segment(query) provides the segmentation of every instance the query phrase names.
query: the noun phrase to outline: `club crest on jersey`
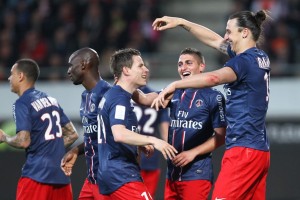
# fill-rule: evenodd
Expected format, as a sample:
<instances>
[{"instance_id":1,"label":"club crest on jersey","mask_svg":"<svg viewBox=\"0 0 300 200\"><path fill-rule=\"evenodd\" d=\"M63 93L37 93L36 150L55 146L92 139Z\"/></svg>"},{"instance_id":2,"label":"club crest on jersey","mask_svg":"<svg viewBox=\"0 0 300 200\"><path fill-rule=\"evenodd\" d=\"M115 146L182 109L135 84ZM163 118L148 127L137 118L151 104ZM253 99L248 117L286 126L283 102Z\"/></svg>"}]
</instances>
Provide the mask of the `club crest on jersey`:
<instances>
[{"instance_id":1,"label":"club crest on jersey","mask_svg":"<svg viewBox=\"0 0 300 200\"><path fill-rule=\"evenodd\" d=\"M88 120L87 117L83 116L82 119L82 124L88 124Z\"/></svg>"},{"instance_id":2,"label":"club crest on jersey","mask_svg":"<svg viewBox=\"0 0 300 200\"><path fill-rule=\"evenodd\" d=\"M90 111L93 112L94 112L96 107L94 103L93 102L90 106Z\"/></svg>"},{"instance_id":3,"label":"club crest on jersey","mask_svg":"<svg viewBox=\"0 0 300 200\"><path fill-rule=\"evenodd\" d=\"M203 105L203 101L200 99L199 99L195 101L195 106L198 107L202 106Z\"/></svg>"}]
</instances>

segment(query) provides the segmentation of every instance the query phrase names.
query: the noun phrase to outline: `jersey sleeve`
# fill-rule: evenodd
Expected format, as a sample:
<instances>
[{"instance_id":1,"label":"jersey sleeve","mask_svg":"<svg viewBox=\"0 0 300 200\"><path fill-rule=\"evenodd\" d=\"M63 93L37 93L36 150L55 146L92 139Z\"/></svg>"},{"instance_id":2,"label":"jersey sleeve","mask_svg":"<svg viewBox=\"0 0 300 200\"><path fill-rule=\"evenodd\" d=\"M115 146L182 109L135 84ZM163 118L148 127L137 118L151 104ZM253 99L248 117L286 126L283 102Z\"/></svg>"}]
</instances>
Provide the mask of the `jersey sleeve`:
<instances>
[{"instance_id":1,"label":"jersey sleeve","mask_svg":"<svg viewBox=\"0 0 300 200\"><path fill-rule=\"evenodd\" d=\"M170 121L169 114L169 108L164 108L166 109L160 109L159 112L159 123L165 122L169 122Z\"/></svg>"},{"instance_id":2,"label":"jersey sleeve","mask_svg":"<svg viewBox=\"0 0 300 200\"><path fill-rule=\"evenodd\" d=\"M230 67L235 73L237 77L237 80L240 81L244 79L247 75L247 70L248 72L247 66L249 66L246 59L241 55L239 55L234 57L225 63L225 64L226 67Z\"/></svg>"},{"instance_id":3,"label":"jersey sleeve","mask_svg":"<svg viewBox=\"0 0 300 200\"><path fill-rule=\"evenodd\" d=\"M217 92L217 90L210 98L211 106L210 110L211 114L211 120L214 128L226 127L227 123L226 124L225 109L225 100L224 96L221 92Z\"/></svg>"},{"instance_id":4,"label":"jersey sleeve","mask_svg":"<svg viewBox=\"0 0 300 200\"><path fill-rule=\"evenodd\" d=\"M16 125L16 133L18 133L20 131L27 131L31 132L32 126L30 111L29 107L23 102L21 101L17 101L14 106L14 114L13 114L15 119Z\"/></svg>"},{"instance_id":5,"label":"jersey sleeve","mask_svg":"<svg viewBox=\"0 0 300 200\"><path fill-rule=\"evenodd\" d=\"M131 108L131 104L124 99L120 98L115 98L114 102L111 105L111 107L109 115L110 126L117 125L122 125L126 126L126 118L128 115L129 109Z\"/></svg>"},{"instance_id":6,"label":"jersey sleeve","mask_svg":"<svg viewBox=\"0 0 300 200\"><path fill-rule=\"evenodd\" d=\"M59 104L60 119L61 117L60 121L61 119L61 126L63 126L70 122L70 120L64 112L61 106Z\"/></svg>"}]
</instances>

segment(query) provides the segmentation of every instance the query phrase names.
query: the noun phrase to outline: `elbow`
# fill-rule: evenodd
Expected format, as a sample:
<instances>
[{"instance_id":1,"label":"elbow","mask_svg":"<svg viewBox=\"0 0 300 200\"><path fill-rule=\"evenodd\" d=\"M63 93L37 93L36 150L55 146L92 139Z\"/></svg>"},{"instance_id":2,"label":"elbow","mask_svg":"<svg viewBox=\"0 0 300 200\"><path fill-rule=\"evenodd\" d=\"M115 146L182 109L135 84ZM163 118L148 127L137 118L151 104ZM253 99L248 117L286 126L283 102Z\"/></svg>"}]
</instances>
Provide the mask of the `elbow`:
<instances>
[{"instance_id":1,"label":"elbow","mask_svg":"<svg viewBox=\"0 0 300 200\"><path fill-rule=\"evenodd\" d=\"M74 134L73 133L72 139L71 139L73 143L79 138L79 136L77 132Z\"/></svg>"},{"instance_id":2,"label":"elbow","mask_svg":"<svg viewBox=\"0 0 300 200\"><path fill-rule=\"evenodd\" d=\"M212 74L208 76L207 79L206 83L209 84L206 86L212 87L210 86L214 86L222 84L220 77L216 75Z\"/></svg>"},{"instance_id":3,"label":"elbow","mask_svg":"<svg viewBox=\"0 0 300 200\"><path fill-rule=\"evenodd\" d=\"M24 149L28 148L31 142L30 140L27 140L21 143L20 144L19 148Z\"/></svg>"},{"instance_id":4,"label":"elbow","mask_svg":"<svg viewBox=\"0 0 300 200\"><path fill-rule=\"evenodd\" d=\"M124 136L121 134L117 134L119 133L113 135L114 139L115 142L119 143L123 143L124 141Z\"/></svg>"}]
</instances>

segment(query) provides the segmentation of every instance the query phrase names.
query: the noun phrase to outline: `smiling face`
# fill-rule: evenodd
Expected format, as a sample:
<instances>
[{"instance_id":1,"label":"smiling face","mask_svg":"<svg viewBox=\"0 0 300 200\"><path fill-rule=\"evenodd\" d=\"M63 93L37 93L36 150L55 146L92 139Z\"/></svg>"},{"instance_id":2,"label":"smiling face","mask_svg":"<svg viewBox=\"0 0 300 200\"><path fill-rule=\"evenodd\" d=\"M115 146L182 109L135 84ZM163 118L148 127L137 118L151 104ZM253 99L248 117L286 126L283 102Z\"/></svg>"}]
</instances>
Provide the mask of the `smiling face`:
<instances>
[{"instance_id":1,"label":"smiling face","mask_svg":"<svg viewBox=\"0 0 300 200\"><path fill-rule=\"evenodd\" d=\"M181 54L178 61L178 72L181 78L182 79L183 79L190 76L201 73L205 68L205 64L201 63L200 59L194 54Z\"/></svg>"},{"instance_id":2,"label":"smiling face","mask_svg":"<svg viewBox=\"0 0 300 200\"><path fill-rule=\"evenodd\" d=\"M239 52L240 47L240 43L243 37L243 34L240 27L237 26L237 19L236 18L228 20L226 28L226 32L224 38L225 40L229 42L231 46L231 50L237 53Z\"/></svg>"},{"instance_id":3,"label":"smiling face","mask_svg":"<svg viewBox=\"0 0 300 200\"><path fill-rule=\"evenodd\" d=\"M142 56L133 55L132 59L133 63L131 67L132 68L129 68L132 78L133 83L138 87L146 85L147 83L149 71L147 67L145 65L141 57Z\"/></svg>"}]
</instances>

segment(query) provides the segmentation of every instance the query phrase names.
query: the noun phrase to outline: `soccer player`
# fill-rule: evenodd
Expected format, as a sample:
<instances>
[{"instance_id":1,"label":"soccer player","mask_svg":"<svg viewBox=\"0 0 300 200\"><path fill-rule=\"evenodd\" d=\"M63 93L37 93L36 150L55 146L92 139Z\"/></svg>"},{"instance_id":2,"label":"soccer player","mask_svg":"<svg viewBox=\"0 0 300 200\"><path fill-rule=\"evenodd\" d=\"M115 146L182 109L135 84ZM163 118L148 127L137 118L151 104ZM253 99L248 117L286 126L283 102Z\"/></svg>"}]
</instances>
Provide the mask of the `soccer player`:
<instances>
[{"instance_id":1,"label":"soccer player","mask_svg":"<svg viewBox=\"0 0 300 200\"><path fill-rule=\"evenodd\" d=\"M134 111L137 117L138 123L138 127L141 134L151 136L160 137L164 140L167 141L168 130L169 126L169 120L170 122L169 116L168 109L162 109L158 111L148 106L143 106L134 102ZM147 187L152 197L156 196L155 195L161 172L159 162L159 152L155 150L153 155L150 157L145 156L145 154L140 154L140 160L141 174L145 184ZM144 87L139 88L142 92L146 93L155 92L151 88L147 86L142 86Z\"/></svg>"},{"instance_id":2,"label":"soccer player","mask_svg":"<svg viewBox=\"0 0 300 200\"><path fill-rule=\"evenodd\" d=\"M116 52L111 56L110 66L117 81L116 85L111 88L104 96L100 102L99 107L98 123L99 128L98 137L98 150L100 161L98 171L98 180L100 192L105 196L105 199L139 199L148 200L152 198L142 180L137 159L138 155L137 146L142 149L144 153L149 154L153 151L153 147L161 152L165 158L173 158L177 152L174 147L162 140L155 137L138 134L138 122L131 103L131 98L134 91L140 87L146 85L149 72L142 59L139 51L128 48Z\"/></svg>"},{"instance_id":3,"label":"soccer player","mask_svg":"<svg viewBox=\"0 0 300 200\"><path fill-rule=\"evenodd\" d=\"M167 105L170 109L170 126L168 132L168 142L174 146L179 153L173 160L167 160L167 178L165 186L165 200L169 200L186 199L190 200L207 199L212 186L213 176L212 161L211 152L220 146L224 144L225 138L226 123L225 114L225 100L223 94L216 90L209 88L203 89L177 89L174 94L168 97L170 100ZM205 61L200 51L193 48L186 48L181 51L178 61L178 72L182 80L201 73L205 70ZM151 97L147 97L148 101Z\"/></svg>"},{"instance_id":4,"label":"soccer player","mask_svg":"<svg viewBox=\"0 0 300 200\"><path fill-rule=\"evenodd\" d=\"M74 52L69 58L68 76L74 85L82 85L85 89L81 96L80 115L83 127L84 135L84 141L70 150L62 159L61 166L66 175L71 176L72 168L76 160L78 155L85 154L87 169L87 177L84 183L78 199L98 199L102 199L102 196L99 192L97 181L97 173L99 161L98 156L98 143L97 139L98 125L97 121L98 105L104 94L104 93L110 89L110 84L103 80L100 75L99 66L100 62L99 57L96 51L90 48L85 47Z\"/></svg>"},{"instance_id":5,"label":"soccer player","mask_svg":"<svg viewBox=\"0 0 300 200\"><path fill-rule=\"evenodd\" d=\"M20 59L11 67L11 74L9 78L12 92L16 93L19 97L13 105L13 114L16 125L16 136L9 136L0 129L0 141L16 148L23 148L26 152L26 161L22 169L22 174L18 183L16 199L29 200L38 200L42 199L59 200L72 200L72 190L69 177L66 176L60 168L60 162L65 152L65 148L71 145L78 137L78 135L73 125L63 111L56 99L49 96L45 93L35 89L35 83L37 80L40 72L37 63L30 59Z\"/></svg>"},{"instance_id":6,"label":"soccer player","mask_svg":"<svg viewBox=\"0 0 300 200\"><path fill-rule=\"evenodd\" d=\"M160 93L159 97L153 102L153 106L166 105L165 98L174 93L175 89L186 88L202 88L225 84L227 98L226 107L227 124L226 137L226 150L223 157L221 169L213 192L212 199L233 199L237 200L248 199L253 199L258 200L266 198L266 180L270 163L270 153L265 124L265 120L269 101L270 61L265 52L258 48L256 44L260 41L263 25L269 17L266 11L262 10L255 13L248 11L243 11L235 13L229 17L224 38L211 30L201 25L196 24L181 18L167 17L157 18L153 23L153 29L160 31L180 26L190 32L205 44L222 52L228 55L230 58L221 69L214 71L200 74L181 80L172 83Z\"/></svg>"}]
</instances>

